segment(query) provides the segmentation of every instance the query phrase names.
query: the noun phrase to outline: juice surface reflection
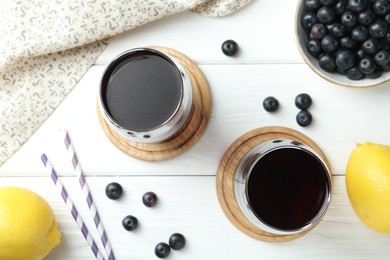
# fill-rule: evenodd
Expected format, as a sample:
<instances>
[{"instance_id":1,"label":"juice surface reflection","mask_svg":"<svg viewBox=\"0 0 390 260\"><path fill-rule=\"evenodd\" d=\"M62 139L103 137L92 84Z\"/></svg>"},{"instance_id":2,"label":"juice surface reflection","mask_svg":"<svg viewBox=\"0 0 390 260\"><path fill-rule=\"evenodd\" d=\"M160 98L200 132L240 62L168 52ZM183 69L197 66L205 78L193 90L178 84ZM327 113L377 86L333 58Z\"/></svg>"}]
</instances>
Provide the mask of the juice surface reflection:
<instances>
[{"instance_id":1,"label":"juice surface reflection","mask_svg":"<svg viewBox=\"0 0 390 260\"><path fill-rule=\"evenodd\" d=\"M301 149L289 148L285 148L272 151L264 155L254 166L251 171L247 184L247 195L250 206L255 214L262 222L271 227L281 230L293 230L302 228L311 223L320 212L328 196L329 192L330 184L327 176L327 172L322 163L313 155Z\"/></svg>"}]
</instances>

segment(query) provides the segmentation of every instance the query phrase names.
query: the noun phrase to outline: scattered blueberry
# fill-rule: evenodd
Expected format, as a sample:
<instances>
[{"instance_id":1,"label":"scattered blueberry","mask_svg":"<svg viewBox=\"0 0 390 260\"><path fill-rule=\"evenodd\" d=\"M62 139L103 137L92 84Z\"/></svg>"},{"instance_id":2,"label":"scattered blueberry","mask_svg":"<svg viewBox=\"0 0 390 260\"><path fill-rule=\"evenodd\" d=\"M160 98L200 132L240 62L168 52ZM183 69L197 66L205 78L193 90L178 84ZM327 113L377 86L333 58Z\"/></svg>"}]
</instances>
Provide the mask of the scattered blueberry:
<instances>
[{"instance_id":1,"label":"scattered blueberry","mask_svg":"<svg viewBox=\"0 0 390 260\"><path fill-rule=\"evenodd\" d=\"M311 99L310 95L306 94L307 93L304 93L297 95L295 99L295 103L296 107L302 110L306 110L310 107L312 103L312 99Z\"/></svg>"},{"instance_id":2,"label":"scattered blueberry","mask_svg":"<svg viewBox=\"0 0 390 260\"><path fill-rule=\"evenodd\" d=\"M266 98L265 98L263 102L263 108L268 112L273 112L277 110L278 109L279 103L277 99L271 96Z\"/></svg>"},{"instance_id":3,"label":"scattered blueberry","mask_svg":"<svg viewBox=\"0 0 390 260\"><path fill-rule=\"evenodd\" d=\"M107 185L105 190L107 197L111 199L116 200L120 198L123 192L123 188L122 187L119 183L113 182Z\"/></svg>"},{"instance_id":4,"label":"scattered blueberry","mask_svg":"<svg viewBox=\"0 0 390 260\"><path fill-rule=\"evenodd\" d=\"M156 205L158 199L156 194L153 192L147 192L143 195L142 200L143 204L147 207L152 207Z\"/></svg>"},{"instance_id":5,"label":"scattered blueberry","mask_svg":"<svg viewBox=\"0 0 390 260\"><path fill-rule=\"evenodd\" d=\"M297 122L300 126L305 127L309 125L312 121L312 116L310 112L306 110L302 110L297 114L296 119Z\"/></svg>"},{"instance_id":6,"label":"scattered blueberry","mask_svg":"<svg viewBox=\"0 0 390 260\"><path fill-rule=\"evenodd\" d=\"M131 215L127 215L122 221L122 225L127 231L131 231L137 228L138 224L138 219L135 217Z\"/></svg>"},{"instance_id":7,"label":"scattered blueberry","mask_svg":"<svg viewBox=\"0 0 390 260\"><path fill-rule=\"evenodd\" d=\"M226 40L222 45L222 51L225 55L229 56L233 56L237 54L239 48L237 43L235 41L231 40Z\"/></svg>"},{"instance_id":8,"label":"scattered blueberry","mask_svg":"<svg viewBox=\"0 0 390 260\"><path fill-rule=\"evenodd\" d=\"M169 246L174 250L179 250L183 248L184 248L186 242L185 238L182 234L178 233L175 233L171 235L169 239Z\"/></svg>"},{"instance_id":9,"label":"scattered blueberry","mask_svg":"<svg viewBox=\"0 0 390 260\"><path fill-rule=\"evenodd\" d=\"M161 242L157 244L155 248L155 255L160 258L165 258L169 256L171 250L168 244L164 243L165 242Z\"/></svg>"}]
</instances>

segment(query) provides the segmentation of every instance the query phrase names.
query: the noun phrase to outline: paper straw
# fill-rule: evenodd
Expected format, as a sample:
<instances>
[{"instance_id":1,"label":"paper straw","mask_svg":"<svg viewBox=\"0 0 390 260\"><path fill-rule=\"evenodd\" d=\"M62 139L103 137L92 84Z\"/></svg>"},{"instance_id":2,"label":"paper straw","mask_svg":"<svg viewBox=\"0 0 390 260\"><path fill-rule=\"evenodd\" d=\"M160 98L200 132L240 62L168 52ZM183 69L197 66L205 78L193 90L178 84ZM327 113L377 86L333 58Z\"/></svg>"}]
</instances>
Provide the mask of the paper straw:
<instances>
[{"instance_id":1,"label":"paper straw","mask_svg":"<svg viewBox=\"0 0 390 260\"><path fill-rule=\"evenodd\" d=\"M68 207L72 214L73 218L78 225L83 235L91 249L97 260L104 260L103 256L100 252L94 240L84 222L76 207L65 188L62 182L58 177L57 173L45 154L41 154L41 159L46 168L50 174L52 180L59 191L65 203Z\"/></svg>"},{"instance_id":2,"label":"paper straw","mask_svg":"<svg viewBox=\"0 0 390 260\"><path fill-rule=\"evenodd\" d=\"M100 237L109 260L116 260L110 243L107 236L102 222L99 215L96 205L94 201L88 185L86 181L84 176L83 171L79 163L76 153L69 136L66 130L64 128L62 131L64 135L64 142L70 159L79 179L79 182L83 191L89 208L93 218Z\"/></svg>"}]
</instances>

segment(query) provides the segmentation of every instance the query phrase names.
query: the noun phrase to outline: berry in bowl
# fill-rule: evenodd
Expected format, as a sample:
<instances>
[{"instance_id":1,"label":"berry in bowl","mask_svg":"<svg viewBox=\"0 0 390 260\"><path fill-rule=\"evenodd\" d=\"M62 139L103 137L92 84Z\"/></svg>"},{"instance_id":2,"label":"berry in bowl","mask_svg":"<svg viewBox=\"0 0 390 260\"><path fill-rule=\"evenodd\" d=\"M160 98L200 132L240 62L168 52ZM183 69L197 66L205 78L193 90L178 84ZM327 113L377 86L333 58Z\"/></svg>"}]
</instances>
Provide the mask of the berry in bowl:
<instances>
[{"instance_id":1,"label":"berry in bowl","mask_svg":"<svg viewBox=\"0 0 390 260\"><path fill-rule=\"evenodd\" d=\"M335 84L352 87L369 87L381 84L390 80L390 3L386 0L299 0L295 18L295 33L298 50L305 61L313 71L323 78Z\"/></svg>"}]
</instances>

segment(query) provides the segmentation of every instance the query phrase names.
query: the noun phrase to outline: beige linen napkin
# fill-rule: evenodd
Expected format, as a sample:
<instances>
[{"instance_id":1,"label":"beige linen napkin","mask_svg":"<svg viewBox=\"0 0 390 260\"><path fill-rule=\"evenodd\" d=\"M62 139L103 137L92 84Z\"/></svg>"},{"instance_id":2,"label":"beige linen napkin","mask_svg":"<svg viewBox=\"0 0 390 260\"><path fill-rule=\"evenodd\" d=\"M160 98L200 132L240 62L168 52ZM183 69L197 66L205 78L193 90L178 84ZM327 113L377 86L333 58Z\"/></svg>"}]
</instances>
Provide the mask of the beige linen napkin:
<instances>
[{"instance_id":1,"label":"beige linen napkin","mask_svg":"<svg viewBox=\"0 0 390 260\"><path fill-rule=\"evenodd\" d=\"M2 20L0 26L0 165L6 161L39 127L48 117L66 96L106 47L109 37L158 19L183 11L188 10L205 15L214 17L227 15L250 2L250 0L98 0L5 0L0 2L0 16Z\"/></svg>"}]
</instances>

